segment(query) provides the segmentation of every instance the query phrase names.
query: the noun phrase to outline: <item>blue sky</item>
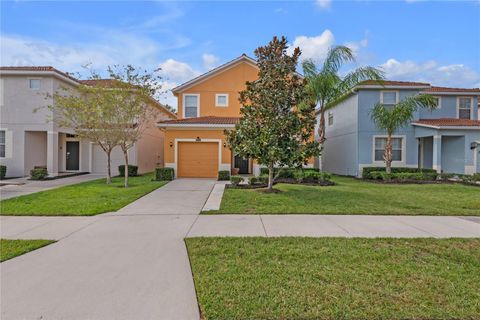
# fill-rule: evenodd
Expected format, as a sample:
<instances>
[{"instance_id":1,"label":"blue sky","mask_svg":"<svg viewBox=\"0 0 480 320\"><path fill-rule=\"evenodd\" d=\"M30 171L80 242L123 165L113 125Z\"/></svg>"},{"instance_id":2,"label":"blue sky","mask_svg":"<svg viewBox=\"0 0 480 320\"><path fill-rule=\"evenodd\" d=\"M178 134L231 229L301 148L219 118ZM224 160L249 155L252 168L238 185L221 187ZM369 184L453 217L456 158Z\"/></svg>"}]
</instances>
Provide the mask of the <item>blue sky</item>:
<instances>
[{"instance_id":1,"label":"blue sky","mask_svg":"<svg viewBox=\"0 0 480 320\"><path fill-rule=\"evenodd\" d=\"M108 64L127 63L149 68L162 67L166 90L245 52L252 57L254 48L267 43L274 35L285 35L292 45L300 46L304 58L312 58L320 63L326 51L332 45L345 44L353 48L357 56L357 65L367 64L382 67L390 79L425 81L438 85L462 87L480 87L480 1L459 2L403 1L320 1L257 1L241 2L227 1L167 2L158 1L144 2L139 1L31 2L21 1L1 2L1 65L51 65L64 71L81 72L84 64L90 63L95 70L104 70ZM173 104L172 95L166 95L163 101Z\"/></svg>"}]
</instances>

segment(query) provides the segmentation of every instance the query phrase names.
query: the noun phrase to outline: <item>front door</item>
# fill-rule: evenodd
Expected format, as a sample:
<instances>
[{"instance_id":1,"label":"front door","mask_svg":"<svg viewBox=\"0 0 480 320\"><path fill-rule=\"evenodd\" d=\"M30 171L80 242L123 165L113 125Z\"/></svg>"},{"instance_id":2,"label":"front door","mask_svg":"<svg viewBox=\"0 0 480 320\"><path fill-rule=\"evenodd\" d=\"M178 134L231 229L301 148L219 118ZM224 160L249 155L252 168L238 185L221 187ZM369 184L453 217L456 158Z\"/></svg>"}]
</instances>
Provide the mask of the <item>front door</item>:
<instances>
[{"instance_id":1,"label":"front door","mask_svg":"<svg viewBox=\"0 0 480 320\"><path fill-rule=\"evenodd\" d=\"M235 156L234 161L234 167L239 169L239 174L248 174L249 168L249 163L248 159L243 158L238 156Z\"/></svg>"},{"instance_id":2,"label":"front door","mask_svg":"<svg viewBox=\"0 0 480 320\"><path fill-rule=\"evenodd\" d=\"M77 141L67 141L66 144L66 169L67 171L74 170L79 170L79 142Z\"/></svg>"}]
</instances>

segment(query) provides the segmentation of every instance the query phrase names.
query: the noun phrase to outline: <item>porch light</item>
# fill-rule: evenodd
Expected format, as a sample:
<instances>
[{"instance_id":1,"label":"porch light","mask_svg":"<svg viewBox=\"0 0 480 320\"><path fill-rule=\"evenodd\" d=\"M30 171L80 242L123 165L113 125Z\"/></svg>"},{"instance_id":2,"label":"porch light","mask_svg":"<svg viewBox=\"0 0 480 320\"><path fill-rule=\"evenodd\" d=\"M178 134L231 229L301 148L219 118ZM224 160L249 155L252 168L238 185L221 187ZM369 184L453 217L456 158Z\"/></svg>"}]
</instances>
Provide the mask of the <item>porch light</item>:
<instances>
[{"instance_id":1,"label":"porch light","mask_svg":"<svg viewBox=\"0 0 480 320\"><path fill-rule=\"evenodd\" d=\"M170 148L174 147L173 146L173 142L171 140L169 144Z\"/></svg>"},{"instance_id":2,"label":"porch light","mask_svg":"<svg viewBox=\"0 0 480 320\"><path fill-rule=\"evenodd\" d=\"M196 138L196 142L200 142L201 140L201 138L197 136Z\"/></svg>"},{"instance_id":3,"label":"porch light","mask_svg":"<svg viewBox=\"0 0 480 320\"><path fill-rule=\"evenodd\" d=\"M224 142L223 145L224 148L228 147L227 146L226 142Z\"/></svg>"},{"instance_id":4,"label":"porch light","mask_svg":"<svg viewBox=\"0 0 480 320\"><path fill-rule=\"evenodd\" d=\"M477 142L472 142L470 146L471 151L472 150L478 147L479 143Z\"/></svg>"}]
</instances>

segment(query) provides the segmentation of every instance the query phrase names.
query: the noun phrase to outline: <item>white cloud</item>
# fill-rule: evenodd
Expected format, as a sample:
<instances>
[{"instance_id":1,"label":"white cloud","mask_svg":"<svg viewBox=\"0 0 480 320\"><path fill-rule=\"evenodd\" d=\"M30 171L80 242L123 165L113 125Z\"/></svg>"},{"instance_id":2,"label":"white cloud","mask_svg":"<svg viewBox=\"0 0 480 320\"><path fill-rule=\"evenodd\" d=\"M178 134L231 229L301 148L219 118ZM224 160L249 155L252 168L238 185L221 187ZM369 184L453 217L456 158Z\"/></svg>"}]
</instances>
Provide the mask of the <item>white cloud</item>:
<instances>
[{"instance_id":1,"label":"white cloud","mask_svg":"<svg viewBox=\"0 0 480 320\"><path fill-rule=\"evenodd\" d=\"M435 61L431 60L422 63L418 63L411 60L407 60L402 62L394 59L390 59L381 65L381 66L386 73L386 77L393 80L415 81L431 83L432 85L458 87L477 87L480 80L480 75L467 66L460 64L440 65Z\"/></svg>"},{"instance_id":2,"label":"white cloud","mask_svg":"<svg viewBox=\"0 0 480 320\"><path fill-rule=\"evenodd\" d=\"M321 9L322 10L329 10L331 6L332 0L316 0L315 2L317 7Z\"/></svg>"},{"instance_id":3,"label":"white cloud","mask_svg":"<svg viewBox=\"0 0 480 320\"><path fill-rule=\"evenodd\" d=\"M153 65L158 48L156 43L148 39L126 34L122 35L115 33L109 35L108 42L102 41L87 43L59 44L37 39L31 38L18 37L6 35L1 35L1 58L0 63L3 65L50 65L67 72L80 72L84 71L82 65L91 63L91 68L103 70L109 65L116 64L131 64L140 66Z\"/></svg>"},{"instance_id":4,"label":"white cloud","mask_svg":"<svg viewBox=\"0 0 480 320\"><path fill-rule=\"evenodd\" d=\"M219 59L218 57L212 54L206 53L205 52L202 56L203 64L204 68L208 70L209 70L217 66Z\"/></svg>"},{"instance_id":5,"label":"white cloud","mask_svg":"<svg viewBox=\"0 0 480 320\"><path fill-rule=\"evenodd\" d=\"M334 46L335 40L334 35L330 30L326 29L321 35L311 37L305 36L298 36L294 39L293 44L289 48L289 53L293 52L293 48L300 47L302 52L301 59L311 59L317 62L323 60L326 56L330 47Z\"/></svg>"},{"instance_id":6,"label":"white cloud","mask_svg":"<svg viewBox=\"0 0 480 320\"><path fill-rule=\"evenodd\" d=\"M184 62L179 61L172 59L168 59L157 65L161 69L159 74L163 77L162 85L162 89L166 93L159 98L159 102L167 104L175 108L177 107L177 100L170 90L181 84L194 78L202 73L194 69L188 64Z\"/></svg>"},{"instance_id":7,"label":"white cloud","mask_svg":"<svg viewBox=\"0 0 480 320\"><path fill-rule=\"evenodd\" d=\"M168 59L158 65L161 69L160 73L165 79L177 82L184 82L197 76L201 73L194 70L191 66L184 62L179 61L172 59Z\"/></svg>"}]
</instances>

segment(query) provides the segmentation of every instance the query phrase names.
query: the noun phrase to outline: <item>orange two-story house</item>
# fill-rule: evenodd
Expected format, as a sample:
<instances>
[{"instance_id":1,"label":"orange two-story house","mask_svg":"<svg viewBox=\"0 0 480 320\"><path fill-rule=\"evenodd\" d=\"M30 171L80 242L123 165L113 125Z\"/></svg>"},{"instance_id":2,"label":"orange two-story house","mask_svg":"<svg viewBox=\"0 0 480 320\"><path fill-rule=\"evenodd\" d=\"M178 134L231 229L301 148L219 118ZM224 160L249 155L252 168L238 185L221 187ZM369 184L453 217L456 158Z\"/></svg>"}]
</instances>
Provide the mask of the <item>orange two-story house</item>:
<instances>
[{"instance_id":1,"label":"orange two-story house","mask_svg":"<svg viewBox=\"0 0 480 320\"><path fill-rule=\"evenodd\" d=\"M233 129L239 119L241 106L238 100L239 92L245 89L245 81L255 81L258 76L258 69L255 60L244 54L238 58L216 68L177 87L172 90L178 101L177 112L178 118L174 120L158 122L158 127L165 131L164 149L165 155L165 166L174 168L177 177L195 177L216 178L219 170L230 170L235 167L240 169L240 173L252 173L254 164L252 160L240 158L234 155L227 145L224 133L224 129Z\"/></svg>"}]
</instances>

